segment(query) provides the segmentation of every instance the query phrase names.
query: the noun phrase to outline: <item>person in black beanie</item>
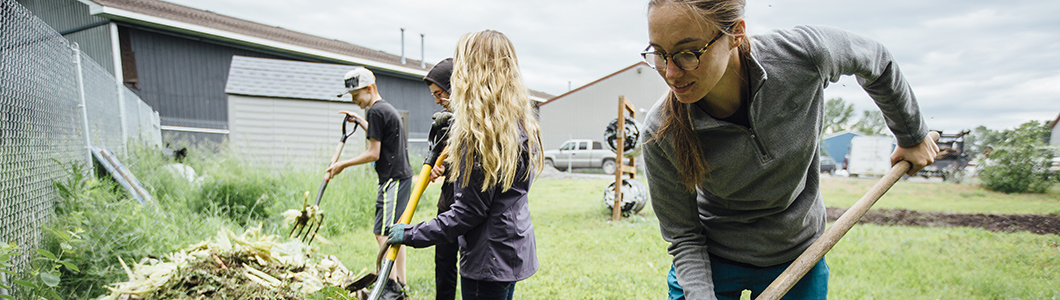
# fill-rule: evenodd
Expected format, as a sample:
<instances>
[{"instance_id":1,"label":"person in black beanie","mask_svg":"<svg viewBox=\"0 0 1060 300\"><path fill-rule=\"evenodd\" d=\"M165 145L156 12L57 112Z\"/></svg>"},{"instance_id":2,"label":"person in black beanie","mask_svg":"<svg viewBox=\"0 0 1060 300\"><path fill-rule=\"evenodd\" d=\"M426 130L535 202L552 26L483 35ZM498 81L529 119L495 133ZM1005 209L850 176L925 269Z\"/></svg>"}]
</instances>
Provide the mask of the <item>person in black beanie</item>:
<instances>
[{"instance_id":1,"label":"person in black beanie","mask_svg":"<svg viewBox=\"0 0 1060 300\"><path fill-rule=\"evenodd\" d=\"M452 242L435 244L435 265L436 299L454 300L457 284L457 265L458 261L457 257L459 246L457 242ZM434 66L423 79L428 86L436 104L442 106L444 112L450 111L449 106L450 88L450 78L453 67L453 58L446 58ZM443 181L437 207L437 214L441 214L449 210L454 201L453 194L453 183L443 179ZM435 165L431 172L430 180L433 181L440 177L448 174L444 163Z\"/></svg>"}]
</instances>

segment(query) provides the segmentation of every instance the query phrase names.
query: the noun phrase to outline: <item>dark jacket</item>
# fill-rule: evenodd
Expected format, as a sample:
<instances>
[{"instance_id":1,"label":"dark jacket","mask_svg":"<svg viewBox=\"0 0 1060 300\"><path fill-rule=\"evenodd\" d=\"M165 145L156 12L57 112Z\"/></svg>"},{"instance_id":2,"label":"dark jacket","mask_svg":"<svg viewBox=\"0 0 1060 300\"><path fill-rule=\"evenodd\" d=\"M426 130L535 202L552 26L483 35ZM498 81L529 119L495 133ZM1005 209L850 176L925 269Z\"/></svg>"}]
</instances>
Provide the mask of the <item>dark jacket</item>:
<instances>
[{"instance_id":1,"label":"dark jacket","mask_svg":"<svg viewBox=\"0 0 1060 300\"><path fill-rule=\"evenodd\" d=\"M440 193L437 204L438 212L441 213L449 210L454 202L453 183L446 180L442 183ZM449 166L445 164L446 168L442 176L447 177L449 176L450 172Z\"/></svg>"},{"instance_id":2,"label":"dark jacket","mask_svg":"<svg viewBox=\"0 0 1060 300\"><path fill-rule=\"evenodd\" d=\"M538 268L535 237L528 204L528 194L533 178L533 170L529 168L529 158L527 150L527 138L524 134L521 138L523 151L517 171L516 180L508 191L502 192L499 185L480 192L483 176L481 168L475 166L466 185L458 178L453 187L455 201L450 210L429 221L406 227L406 245L418 248L430 246L443 241L460 241L460 270L461 276L476 280L509 282L523 280L534 274ZM530 174L526 180L521 180L526 173Z\"/></svg>"}]
</instances>

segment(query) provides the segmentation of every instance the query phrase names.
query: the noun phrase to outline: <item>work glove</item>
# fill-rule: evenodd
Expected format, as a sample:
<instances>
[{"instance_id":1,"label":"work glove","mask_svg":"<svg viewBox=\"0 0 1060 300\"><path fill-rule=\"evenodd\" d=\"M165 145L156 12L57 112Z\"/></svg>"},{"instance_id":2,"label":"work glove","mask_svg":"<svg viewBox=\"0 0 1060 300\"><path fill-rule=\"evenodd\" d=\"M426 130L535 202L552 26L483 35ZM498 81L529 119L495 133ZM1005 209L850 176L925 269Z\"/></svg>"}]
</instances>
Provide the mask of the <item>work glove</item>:
<instances>
[{"instance_id":1,"label":"work glove","mask_svg":"<svg viewBox=\"0 0 1060 300\"><path fill-rule=\"evenodd\" d=\"M391 245L404 244L405 242L404 238L405 228L408 224L401 223L397 223L392 225L388 229L388 238L386 243Z\"/></svg>"},{"instance_id":2,"label":"work glove","mask_svg":"<svg viewBox=\"0 0 1060 300\"><path fill-rule=\"evenodd\" d=\"M433 122L429 134L429 142L432 149L436 147L444 147L447 141L449 129L454 115L450 112L438 112L432 115Z\"/></svg>"},{"instance_id":3,"label":"work glove","mask_svg":"<svg viewBox=\"0 0 1060 300\"><path fill-rule=\"evenodd\" d=\"M433 165L447 144L449 130L453 121L453 114L449 112L437 112L431 117L434 121L430 130L428 139L429 153L425 159L424 164Z\"/></svg>"}]
</instances>

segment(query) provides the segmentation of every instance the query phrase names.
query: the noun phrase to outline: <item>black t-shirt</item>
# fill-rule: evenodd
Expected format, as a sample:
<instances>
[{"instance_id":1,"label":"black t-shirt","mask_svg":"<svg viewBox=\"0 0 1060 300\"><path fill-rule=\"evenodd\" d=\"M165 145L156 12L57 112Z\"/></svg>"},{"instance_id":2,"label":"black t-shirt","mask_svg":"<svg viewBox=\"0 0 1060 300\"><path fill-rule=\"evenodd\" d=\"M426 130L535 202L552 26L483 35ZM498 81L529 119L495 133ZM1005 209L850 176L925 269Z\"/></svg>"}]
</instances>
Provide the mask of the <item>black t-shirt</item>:
<instances>
[{"instance_id":1,"label":"black t-shirt","mask_svg":"<svg viewBox=\"0 0 1060 300\"><path fill-rule=\"evenodd\" d=\"M366 110L366 119L368 123L367 138L378 140L381 144L379 159L373 164L381 184L390 179L403 179L410 178L413 172L408 162L407 151L407 140L399 114L395 108L384 100L379 100Z\"/></svg>"}]
</instances>

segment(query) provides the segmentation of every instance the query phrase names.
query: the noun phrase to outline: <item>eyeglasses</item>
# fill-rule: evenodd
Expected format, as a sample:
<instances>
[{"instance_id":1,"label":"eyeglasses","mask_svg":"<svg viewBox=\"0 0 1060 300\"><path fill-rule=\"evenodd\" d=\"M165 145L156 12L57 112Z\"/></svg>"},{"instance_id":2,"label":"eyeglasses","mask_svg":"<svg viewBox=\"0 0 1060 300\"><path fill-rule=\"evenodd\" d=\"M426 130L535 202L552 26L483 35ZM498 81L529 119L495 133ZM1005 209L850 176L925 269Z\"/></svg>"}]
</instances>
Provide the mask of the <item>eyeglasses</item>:
<instances>
[{"instance_id":1,"label":"eyeglasses","mask_svg":"<svg viewBox=\"0 0 1060 300\"><path fill-rule=\"evenodd\" d=\"M446 92L443 90L438 90L431 93L432 97L436 98L437 99L441 99L445 100L448 99L444 97L443 98L442 93Z\"/></svg>"},{"instance_id":2,"label":"eyeglasses","mask_svg":"<svg viewBox=\"0 0 1060 300\"><path fill-rule=\"evenodd\" d=\"M688 71L697 69L700 62L700 56L726 32L723 30L703 47L698 50L693 51L685 50L672 54L668 54L658 51L647 51L653 47L649 46L641 54L645 62L654 69L661 71L665 71L667 66L668 58L672 59L678 68Z\"/></svg>"}]
</instances>

